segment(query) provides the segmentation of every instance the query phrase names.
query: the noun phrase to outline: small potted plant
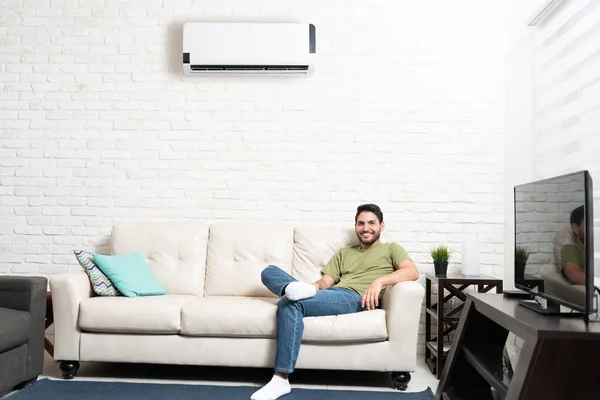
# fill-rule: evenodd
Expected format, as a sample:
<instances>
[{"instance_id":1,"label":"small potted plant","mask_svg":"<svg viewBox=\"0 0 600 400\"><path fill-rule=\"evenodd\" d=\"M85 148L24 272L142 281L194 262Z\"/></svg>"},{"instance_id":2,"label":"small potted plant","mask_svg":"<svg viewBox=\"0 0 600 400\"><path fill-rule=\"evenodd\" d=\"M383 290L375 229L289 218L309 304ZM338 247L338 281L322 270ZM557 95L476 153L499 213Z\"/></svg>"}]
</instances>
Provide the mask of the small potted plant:
<instances>
[{"instance_id":1,"label":"small potted plant","mask_svg":"<svg viewBox=\"0 0 600 400\"><path fill-rule=\"evenodd\" d=\"M524 280L524 275L525 269L528 259L531 254L531 250L529 250L523 246L515 246L515 278L519 280Z\"/></svg>"},{"instance_id":2,"label":"small potted plant","mask_svg":"<svg viewBox=\"0 0 600 400\"><path fill-rule=\"evenodd\" d=\"M445 276L447 272L448 263L451 258L453 253L447 246L443 245L434 246L429 252L433 260L434 265L435 275Z\"/></svg>"}]
</instances>

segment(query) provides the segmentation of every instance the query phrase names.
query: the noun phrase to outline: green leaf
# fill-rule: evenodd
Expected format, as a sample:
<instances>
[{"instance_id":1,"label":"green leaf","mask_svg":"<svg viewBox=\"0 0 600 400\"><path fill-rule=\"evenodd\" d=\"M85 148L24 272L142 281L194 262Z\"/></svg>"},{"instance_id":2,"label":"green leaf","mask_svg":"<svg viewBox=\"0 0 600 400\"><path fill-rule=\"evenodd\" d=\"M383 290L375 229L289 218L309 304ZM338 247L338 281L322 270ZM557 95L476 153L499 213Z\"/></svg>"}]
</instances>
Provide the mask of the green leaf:
<instances>
[{"instance_id":1,"label":"green leaf","mask_svg":"<svg viewBox=\"0 0 600 400\"><path fill-rule=\"evenodd\" d=\"M450 260L454 252L447 247L447 246L442 244L442 245L435 246L430 249L429 252L434 262L446 262Z\"/></svg>"}]
</instances>

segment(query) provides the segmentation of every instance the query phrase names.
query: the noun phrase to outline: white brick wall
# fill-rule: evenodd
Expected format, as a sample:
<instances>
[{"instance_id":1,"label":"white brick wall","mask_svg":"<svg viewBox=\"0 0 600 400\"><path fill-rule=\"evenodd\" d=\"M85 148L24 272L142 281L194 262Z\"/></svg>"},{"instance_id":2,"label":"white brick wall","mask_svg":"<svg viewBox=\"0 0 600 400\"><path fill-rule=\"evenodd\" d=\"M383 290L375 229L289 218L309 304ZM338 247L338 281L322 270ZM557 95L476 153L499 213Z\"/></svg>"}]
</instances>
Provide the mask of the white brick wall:
<instances>
[{"instance_id":1,"label":"white brick wall","mask_svg":"<svg viewBox=\"0 0 600 400\"><path fill-rule=\"evenodd\" d=\"M461 1L480 17L476 19L439 0L407 5L378 1L283 2L279 1L98 1L3 1L0 47L1 73L0 273L58 273L77 266L69 251L78 246L103 251L111 225L122 219L160 218L225 219L280 219L302 222L350 223L357 204L371 200L382 205L391 236L405 245L423 268L427 260L426 251L432 243L446 242L459 249L463 232L480 233L486 273L502 274L502 141L501 52L492 45L501 41L501 20L480 21L494 12L476 1ZM251 77L183 78L180 65L181 25L187 20L302 20L317 24L318 71L311 79ZM444 14L444 18L429 15L432 6Z\"/></svg>"},{"instance_id":2,"label":"white brick wall","mask_svg":"<svg viewBox=\"0 0 600 400\"><path fill-rule=\"evenodd\" d=\"M479 234L484 273L503 276L504 82L503 67L504 31L500 0L423 1L409 2L342 0L321 1L225 0L104 0L56 1L0 0L0 273L49 275L79 269L71 251L78 248L104 252L112 224L125 219L198 219L284 220L289 222L351 225L356 205L376 201L384 211L389 237L405 246L422 271L433 271L427 251L434 244L445 243L459 251L465 233ZM182 77L181 57L182 25L187 21L303 21L317 25L317 71L312 78L226 77L204 78ZM459 253L449 268L459 269Z\"/></svg>"},{"instance_id":3,"label":"white brick wall","mask_svg":"<svg viewBox=\"0 0 600 400\"><path fill-rule=\"evenodd\" d=\"M583 175L579 174L557 179L550 182L524 186L517 188L516 199L516 245L525 247L532 251L526 267L526 274L539 275L541 268L550 264L555 264L554 245L554 236L560 230L570 225L570 214L572 210L584 204L585 199Z\"/></svg>"}]
</instances>

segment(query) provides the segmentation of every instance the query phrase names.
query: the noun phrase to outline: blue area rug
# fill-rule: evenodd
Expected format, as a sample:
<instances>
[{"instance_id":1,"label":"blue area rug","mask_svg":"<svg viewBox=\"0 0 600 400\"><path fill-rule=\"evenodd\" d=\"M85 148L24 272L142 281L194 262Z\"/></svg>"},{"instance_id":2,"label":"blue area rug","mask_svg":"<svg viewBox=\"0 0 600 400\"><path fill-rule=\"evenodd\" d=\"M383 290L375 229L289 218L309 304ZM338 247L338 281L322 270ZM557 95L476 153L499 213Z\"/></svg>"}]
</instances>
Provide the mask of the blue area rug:
<instances>
[{"instance_id":1,"label":"blue area rug","mask_svg":"<svg viewBox=\"0 0 600 400\"><path fill-rule=\"evenodd\" d=\"M181 400L249 400L252 393L259 389L259 387L168 384L83 381L69 381L42 379L6 398L10 400L134 400L162 400L166 399ZM291 393L280 398L283 400L306 400L310 399L345 400L437 400L430 389L417 393L332 390L317 390L293 388Z\"/></svg>"}]
</instances>

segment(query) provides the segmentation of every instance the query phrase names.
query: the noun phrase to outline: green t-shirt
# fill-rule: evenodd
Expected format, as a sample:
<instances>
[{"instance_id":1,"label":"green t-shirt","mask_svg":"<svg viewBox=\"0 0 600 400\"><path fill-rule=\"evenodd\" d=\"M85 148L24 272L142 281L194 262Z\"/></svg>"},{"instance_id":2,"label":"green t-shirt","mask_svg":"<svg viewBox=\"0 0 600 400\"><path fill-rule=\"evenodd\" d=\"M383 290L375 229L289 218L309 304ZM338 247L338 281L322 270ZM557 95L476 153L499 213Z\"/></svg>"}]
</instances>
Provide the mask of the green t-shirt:
<instances>
[{"instance_id":1,"label":"green t-shirt","mask_svg":"<svg viewBox=\"0 0 600 400\"><path fill-rule=\"evenodd\" d=\"M561 248L561 256L562 264L561 269L563 269L567 262L572 262L579 266L580 270L585 272L586 265L585 256L585 252L584 247L576 245L571 244L567 244Z\"/></svg>"},{"instance_id":2,"label":"green t-shirt","mask_svg":"<svg viewBox=\"0 0 600 400\"><path fill-rule=\"evenodd\" d=\"M379 243L378 245L366 250L362 250L360 245L356 246L348 247L338 250L331 259L324 267L321 273L331 276L336 283L334 287L351 289L363 296L367 288L375 279L389 274L397 270L400 263L410 259L406 250L396 243Z\"/></svg>"}]
</instances>

